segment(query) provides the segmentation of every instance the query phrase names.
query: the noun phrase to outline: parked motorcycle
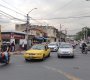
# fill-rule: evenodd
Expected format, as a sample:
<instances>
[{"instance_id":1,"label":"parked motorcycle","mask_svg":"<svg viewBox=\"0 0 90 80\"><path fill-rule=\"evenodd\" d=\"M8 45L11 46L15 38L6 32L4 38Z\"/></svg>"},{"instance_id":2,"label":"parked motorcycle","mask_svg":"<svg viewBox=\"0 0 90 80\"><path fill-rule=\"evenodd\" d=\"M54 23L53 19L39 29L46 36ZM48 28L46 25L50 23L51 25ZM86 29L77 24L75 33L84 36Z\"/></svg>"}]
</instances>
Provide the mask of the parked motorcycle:
<instances>
[{"instance_id":1,"label":"parked motorcycle","mask_svg":"<svg viewBox=\"0 0 90 80\"><path fill-rule=\"evenodd\" d=\"M1 63L9 64L10 60L10 55L8 55L8 61L7 59L4 52L1 52L0 55L0 63L3 64Z\"/></svg>"}]
</instances>

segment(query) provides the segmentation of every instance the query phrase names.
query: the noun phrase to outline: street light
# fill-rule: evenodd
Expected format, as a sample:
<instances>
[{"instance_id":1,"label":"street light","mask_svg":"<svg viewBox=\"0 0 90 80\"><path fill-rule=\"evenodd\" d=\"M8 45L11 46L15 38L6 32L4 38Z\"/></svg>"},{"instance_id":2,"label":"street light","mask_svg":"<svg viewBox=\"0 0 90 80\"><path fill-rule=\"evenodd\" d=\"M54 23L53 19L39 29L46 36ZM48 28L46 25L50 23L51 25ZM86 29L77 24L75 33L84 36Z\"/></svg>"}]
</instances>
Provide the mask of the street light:
<instances>
[{"instance_id":1,"label":"street light","mask_svg":"<svg viewBox=\"0 0 90 80\"><path fill-rule=\"evenodd\" d=\"M28 28L30 23L29 22L30 19L29 14L34 10L38 8L34 8L30 10L27 14L27 21L26 25L27 23L26 29L27 41L27 50L29 48L29 44L28 37Z\"/></svg>"},{"instance_id":2,"label":"street light","mask_svg":"<svg viewBox=\"0 0 90 80\"><path fill-rule=\"evenodd\" d=\"M34 10L38 8L34 8L28 12L28 14Z\"/></svg>"}]
</instances>

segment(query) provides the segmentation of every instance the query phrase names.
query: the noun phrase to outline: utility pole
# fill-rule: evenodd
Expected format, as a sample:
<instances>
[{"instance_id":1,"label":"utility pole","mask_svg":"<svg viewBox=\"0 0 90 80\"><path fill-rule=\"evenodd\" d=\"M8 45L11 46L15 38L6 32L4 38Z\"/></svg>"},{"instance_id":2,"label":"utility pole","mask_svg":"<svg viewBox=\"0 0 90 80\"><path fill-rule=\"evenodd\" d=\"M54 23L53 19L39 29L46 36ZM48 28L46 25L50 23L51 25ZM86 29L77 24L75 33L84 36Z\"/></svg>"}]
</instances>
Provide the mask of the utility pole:
<instances>
[{"instance_id":1,"label":"utility pole","mask_svg":"<svg viewBox=\"0 0 90 80\"><path fill-rule=\"evenodd\" d=\"M34 10L38 8L34 8L32 9L27 13L27 17L26 28L26 33L27 45L27 49L29 49L29 41L28 37L29 33L28 32L30 25L29 21L30 21L29 13L30 13Z\"/></svg>"},{"instance_id":2,"label":"utility pole","mask_svg":"<svg viewBox=\"0 0 90 80\"><path fill-rule=\"evenodd\" d=\"M60 23L60 43L61 41L61 31L62 33L61 29L62 27Z\"/></svg>"},{"instance_id":3,"label":"utility pole","mask_svg":"<svg viewBox=\"0 0 90 80\"><path fill-rule=\"evenodd\" d=\"M84 40L87 40L87 36L88 32L87 31L87 27L85 27L81 30L83 30L84 36Z\"/></svg>"},{"instance_id":4,"label":"utility pole","mask_svg":"<svg viewBox=\"0 0 90 80\"><path fill-rule=\"evenodd\" d=\"M1 24L0 26L0 49L2 44L1 32Z\"/></svg>"},{"instance_id":5,"label":"utility pole","mask_svg":"<svg viewBox=\"0 0 90 80\"><path fill-rule=\"evenodd\" d=\"M88 34L88 30L86 26L85 29L85 38L87 42Z\"/></svg>"},{"instance_id":6,"label":"utility pole","mask_svg":"<svg viewBox=\"0 0 90 80\"><path fill-rule=\"evenodd\" d=\"M26 33L27 45L27 50L29 47L29 42L28 35L29 23L29 15L27 13L27 18L26 29Z\"/></svg>"},{"instance_id":7,"label":"utility pole","mask_svg":"<svg viewBox=\"0 0 90 80\"><path fill-rule=\"evenodd\" d=\"M65 35L65 41L67 41L67 29L65 29L65 33L66 37Z\"/></svg>"}]
</instances>

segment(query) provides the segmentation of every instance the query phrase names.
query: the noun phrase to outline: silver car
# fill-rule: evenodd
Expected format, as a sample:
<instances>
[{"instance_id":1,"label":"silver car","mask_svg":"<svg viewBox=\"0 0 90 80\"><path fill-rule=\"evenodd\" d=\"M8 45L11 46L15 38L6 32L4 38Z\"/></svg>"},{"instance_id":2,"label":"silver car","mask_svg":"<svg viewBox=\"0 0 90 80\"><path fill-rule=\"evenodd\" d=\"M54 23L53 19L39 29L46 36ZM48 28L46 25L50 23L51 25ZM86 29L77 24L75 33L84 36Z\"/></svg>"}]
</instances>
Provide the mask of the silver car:
<instances>
[{"instance_id":1,"label":"silver car","mask_svg":"<svg viewBox=\"0 0 90 80\"><path fill-rule=\"evenodd\" d=\"M74 57L74 50L71 44L69 43L63 43L65 44L61 44L58 50L57 54L58 58L62 57L63 56L67 57L66 56Z\"/></svg>"},{"instance_id":2,"label":"silver car","mask_svg":"<svg viewBox=\"0 0 90 80\"><path fill-rule=\"evenodd\" d=\"M90 51L90 42L88 42L87 45L87 50Z\"/></svg>"},{"instance_id":3,"label":"silver car","mask_svg":"<svg viewBox=\"0 0 90 80\"><path fill-rule=\"evenodd\" d=\"M59 47L57 42L50 42L52 43L48 44L48 46L51 50L52 51L58 51L58 49Z\"/></svg>"}]
</instances>

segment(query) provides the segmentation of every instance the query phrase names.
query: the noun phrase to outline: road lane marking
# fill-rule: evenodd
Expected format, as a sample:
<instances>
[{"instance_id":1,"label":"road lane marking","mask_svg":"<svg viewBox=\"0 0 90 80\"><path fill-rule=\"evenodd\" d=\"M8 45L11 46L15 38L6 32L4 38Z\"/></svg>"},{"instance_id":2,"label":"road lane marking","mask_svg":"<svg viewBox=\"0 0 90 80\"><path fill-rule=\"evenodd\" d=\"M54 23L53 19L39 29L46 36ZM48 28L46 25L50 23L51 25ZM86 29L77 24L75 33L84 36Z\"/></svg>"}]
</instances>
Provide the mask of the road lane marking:
<instances>
[{"instance_id":1,"label":"road lane marking","mask_svg":"<svg viewBox=\"0 0 90 80\"><path fill-rule=\"evenodd\" d=\"M74 76L75 75L73 75L69 73L67 73L59 69L54 68L49 66L42 66L45 68L59 73L63 75L70 80L83 80L79 78Z\"/></svg>"}]
</instances>

